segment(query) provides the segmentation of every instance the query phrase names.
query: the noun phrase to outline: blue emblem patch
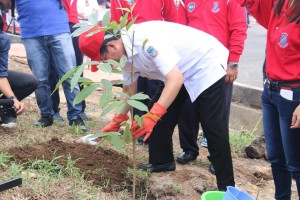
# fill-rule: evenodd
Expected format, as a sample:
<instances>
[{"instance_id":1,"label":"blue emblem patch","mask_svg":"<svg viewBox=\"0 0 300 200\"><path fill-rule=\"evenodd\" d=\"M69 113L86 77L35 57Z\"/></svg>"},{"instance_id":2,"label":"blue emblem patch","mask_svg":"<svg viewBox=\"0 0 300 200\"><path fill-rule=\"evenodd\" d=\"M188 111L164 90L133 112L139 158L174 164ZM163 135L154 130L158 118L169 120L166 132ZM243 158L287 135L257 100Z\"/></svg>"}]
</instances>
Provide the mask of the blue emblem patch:
<instances>
[{"instance_id":1,"label":"blue emblem patch","mask_svg":"<svg viewBox=\"0 0 300 200\"><path fill-rule=\"evenodd\" d=\"M188 10L189 12L193 12L195 8L195 3L194 2L190 2L188 5Z\"/></svg>"},{"instance_id":2,"label":"blue emblem patch","mask_svg":"<svg viewBox=\"0 0 300 200\"><path fill-rule=\"evenodd\" d=\"M282 48L286 48L288 45L288 34L284 32L285 33L282 33L280 37L280 42L279 40L278 45Z\"/></svg>"},{"instance_id":3,"label":"blue emblem patch","mask_svg":"<svg viewBox=\"0 0 300 200\"><path fill-rule=\"evenodd\" d=\"M134 0L127 0L127 2L130 6L131 5L134 3Z\"/></svg>"},{"instance_id":4,"label":"blue emblem patch","mask_svg":"<svg viewBox=\"0 0 300 200\"><path fill-rule=\"evenodd\" d=\"M219 4L219 2L214 2L214 3L213 7L211 11L214 13L216 13L220 11Z\"/></svg>"},{"instance_id":5,"label":"blue emblem patch","mask_svg":"<svg viewBox=\"0 0 300 200\"><path fill-rule=\"evenodd\" d=\"M154 58L158 55L158 51L154 48L155 47L149 46L146 51L147 51L148 54L153 58Z\"/></svg>"}]
</instances>

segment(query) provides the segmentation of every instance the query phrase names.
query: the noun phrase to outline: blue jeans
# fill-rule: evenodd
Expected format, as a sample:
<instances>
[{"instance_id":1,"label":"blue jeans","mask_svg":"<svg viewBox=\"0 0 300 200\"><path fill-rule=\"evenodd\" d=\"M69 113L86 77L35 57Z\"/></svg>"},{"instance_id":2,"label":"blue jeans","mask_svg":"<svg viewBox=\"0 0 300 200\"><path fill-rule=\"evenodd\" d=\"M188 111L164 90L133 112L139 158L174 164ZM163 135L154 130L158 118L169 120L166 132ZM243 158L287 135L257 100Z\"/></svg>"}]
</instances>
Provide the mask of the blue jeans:
<instances>
[{"instance_id":1,"label":"blue jeans","mask_svg":"<svg viewBox=\"0 0 300 200\"><path fill-rule=\"evenodd\" d=\"M0 30L0 77L7 77L8 75L8 59L9 51L11 46L10 41L8 35Z\"/></svg>"},{"instance_id":2,"label":"blue jeans","mask_svg":"<svg viewBox=\"0 0 300 200\"><path fill-rule=\"evenodd\" d=\"M291 186L292 174L295 179L297 185L298 195L300 199L300 129L290 129L293 112L299 104L300 96L300 89L293 89L293 100L288 100L282 97L278 91L271 90L266 86L264 86L264 90L262 94L263 120L263 124L266 143L266 148L269 160L270 160L275 187L275 199L280 200L291 200Z\"/></svg>"},{"instance_id":3,"label":"blue jeans","mask_svg":"<svg viewBox=\"0 0 300 200\"><path fill-rule=\"evenodd\" d=\"M60 79L64 76L67 71L76 65L75 60L75 56L71 37L69 33L63 33L61 34L44 36L32 38L22 38L26 51L28 63L33 73L40 82L38 87L36 91L36 97L39 108L42 116L54 115L54 112L52 108L51 92L49 80L50 66L50 62L54 68L57 72ZM77 116L81 113L82 105L81 103L73 106L73 101L76 96L79 92L79 87L77 84L72 92L71 92L69 80L65 80L62 85L67 102L68 108L67 116L69 121L77 118Z\"/></svg>"}]
</instances>

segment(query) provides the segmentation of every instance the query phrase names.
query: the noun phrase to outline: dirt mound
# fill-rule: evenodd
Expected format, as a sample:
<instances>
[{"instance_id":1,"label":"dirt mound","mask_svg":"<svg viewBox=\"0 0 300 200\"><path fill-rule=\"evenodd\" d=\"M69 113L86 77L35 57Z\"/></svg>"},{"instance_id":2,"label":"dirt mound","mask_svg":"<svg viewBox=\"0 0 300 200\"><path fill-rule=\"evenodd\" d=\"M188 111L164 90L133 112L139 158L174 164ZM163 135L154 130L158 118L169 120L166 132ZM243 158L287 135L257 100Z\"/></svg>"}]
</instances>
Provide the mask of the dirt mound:
<instances>
[{"instance_id":1,"label":"dirt mound","mask_svg":"<svg viewBox=\"0 0 300 200\"><path fill-rule=\"evenodd\" d=\"M56 137L45 143L39 143L24 147L18 147L7 150L13 157L17 163L29 163L36 160L45 160L52 161L55 157L62 156L57 162L58 164L65 165L67 157L71 156L72 160L76 160L75 166L83 172L85 179L92 181L96 185L104 186L105 184L107 190L112 190L116 191L122 189L131 185L131 181L128 177L128 168L132 168L132 165L128 157L115 151L110 149L96 148L90 145L79 143L67 143L60 141Z\"/></svg>"}]
</instances>

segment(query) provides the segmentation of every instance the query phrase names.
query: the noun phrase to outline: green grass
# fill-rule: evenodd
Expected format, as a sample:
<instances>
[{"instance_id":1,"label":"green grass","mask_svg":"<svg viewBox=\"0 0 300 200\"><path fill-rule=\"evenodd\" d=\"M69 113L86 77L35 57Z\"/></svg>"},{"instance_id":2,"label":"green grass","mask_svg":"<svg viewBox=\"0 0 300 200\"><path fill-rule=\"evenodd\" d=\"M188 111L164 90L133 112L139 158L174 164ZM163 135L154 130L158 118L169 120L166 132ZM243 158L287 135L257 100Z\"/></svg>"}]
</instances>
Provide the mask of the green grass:
<instances>
[{"instance_id":1,"label":"green grass","mask_svg":"<svg viewBox=\"0 0 300 200\"><path fill-rule=\"evenodd\" d=\"M245 148L247 146L251 144L258 136L255 134L249 132L243 131L238 131L230 133L230 141L231 147L233 152L242 152Z\"/></svg>"}]
</instances>

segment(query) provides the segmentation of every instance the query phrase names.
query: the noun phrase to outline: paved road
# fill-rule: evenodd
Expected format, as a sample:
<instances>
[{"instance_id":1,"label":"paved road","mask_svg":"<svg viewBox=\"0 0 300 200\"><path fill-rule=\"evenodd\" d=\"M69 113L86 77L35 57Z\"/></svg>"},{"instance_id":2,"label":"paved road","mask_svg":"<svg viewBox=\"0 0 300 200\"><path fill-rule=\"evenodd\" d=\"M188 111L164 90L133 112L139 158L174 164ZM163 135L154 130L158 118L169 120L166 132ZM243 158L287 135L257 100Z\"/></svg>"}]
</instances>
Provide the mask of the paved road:
<instances>
[{"instance_id":1,"label":"paved road","mask_svg":"<svg viewBox=\"0 0 300 200\"><path fill-rule=\"evenodd\" d=\"M235 82L257 87L262 88L262 66L264 61L265 51L265 46L266 30L261 26L255 22L251 22L251 27L248 28L248 35L247 39L245 43L245 48L240 60L239 69L239 73L238 78Z\"/></svg>"}]
</instances>

